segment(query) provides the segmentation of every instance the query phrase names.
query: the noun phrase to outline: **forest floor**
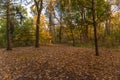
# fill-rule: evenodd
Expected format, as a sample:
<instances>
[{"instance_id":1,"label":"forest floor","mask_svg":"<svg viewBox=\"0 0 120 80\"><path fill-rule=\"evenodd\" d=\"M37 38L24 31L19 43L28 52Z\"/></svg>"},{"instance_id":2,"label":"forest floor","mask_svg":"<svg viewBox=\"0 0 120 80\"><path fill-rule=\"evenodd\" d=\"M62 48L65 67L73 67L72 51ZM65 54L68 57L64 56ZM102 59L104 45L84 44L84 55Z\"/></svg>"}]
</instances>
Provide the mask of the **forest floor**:
<instances>
[{"instance_id":1,"label":"forest floor","mask_svg":"<svg viewBox=\"0 0 120 80\"><path fill-rule=\"evenodd\" d=\"M0 49L0 80L120 80L120 49L102 49L101 47L99 51L100 55L101 56L95 56L94 48L81 48L77 47L61 46L40 46L40 48L29 47L25 47L15 48L11 51L7 51L4 49Z\"/></svg>"}]
</instances>

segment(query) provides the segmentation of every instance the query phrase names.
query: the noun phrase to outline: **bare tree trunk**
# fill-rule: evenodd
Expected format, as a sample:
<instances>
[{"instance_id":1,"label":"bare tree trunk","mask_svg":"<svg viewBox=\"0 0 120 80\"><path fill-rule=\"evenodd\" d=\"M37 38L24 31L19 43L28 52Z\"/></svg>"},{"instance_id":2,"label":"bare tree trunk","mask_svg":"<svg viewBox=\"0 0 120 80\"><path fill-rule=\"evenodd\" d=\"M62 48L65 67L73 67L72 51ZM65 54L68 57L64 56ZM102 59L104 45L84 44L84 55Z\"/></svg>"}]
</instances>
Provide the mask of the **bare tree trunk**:
<instances>
[{"instance_id":1,"label":"bare tree trunk","mask_svg":"<svg viewBox=\"0 0 120 80\"><path fill-rule=\"evenodd\" d=\"M79 42L82 43L82 35L80 29L81 31L82 24L79 28L78 26L79 36Z\"/></svg>"},{"instance_id":2,"label":"bare tree trunk","mask_svg":"<svg viewBox=\"0 0 120 80\"><path fill-rule=\"evenodd\" d=\"M36 25L36 38L35 47L38 48L39 46L39 36L40 38L39 32L40 20L40 13L38 13L38 15Z\"/></svg>"},{"instance_id":3,"label":"bare tree trunk","mask_svg":"<svg viewBox=\"0 0 120 80\"><path fill-rule=\"evenodd\" d=\"M71 27L70 30L72 38L72 45L75 46L75 42L73 30ZM70 26L71 26L71 25L70 24Z\"/></svg>"},{"instance_id":4,"label":"bare tree trunk","mask_svg":"<svg viewBox=\"0 0 120 80\"><path fill-rule=\"evenodd\" d=\"M10 0L7 0L7 50L12 50L11 43L11 37L10 24Z\"/></svg>"},{"instance_id":5,"label":"bare tree trunk","mask_svg":"<svg viewBox=\"0 0 120 80\"><path fill-rule=\"evenodd\" d=\"M59 35L59 43L61 43L62 35L62 27L60 23Z\"/></svg>"},{"instance_id":6,"label":"bare tree trunk","mask_svg":"<svg viewBox=\"0 0 120 80\"><path fill-rule=\"evenodd\" d=\"M110 35L110 20L106 20L106 35Z\"/></svg>"},{"instance_id":7,"label":"bare tree trunk","mask_svg":"<svg viewBox=\"0 0 120 80\"><path fill-rule=\"evenodd\" d=\"M53 14L49 13L49 32L51 35L52 37L52 15Z\"/></svg>"},{"instance_id":8,"label":"bare tree trunk","mask_svg":"<svg viewBox=\"0 0 120 80\"><path fill-rule=\"evenodd\" d=\"M85 35L85 42L88 42L88 25L86 25L85 28L85 33L84 31Z\"/></svg>"},{"instance_id":9,"label":"bare tree trunk","mask_svg":"<svg viewBox=\"0 0 120 80\"><path fill-rule=\"evenodd\" d=\"M36 27L36 34L35 47L38 48L39 46L39 39L40 35L39 30L40 22L40 18L42 10L43 4L43 0L37 1L38 0L34 0L36 8L37 8L37 14Z\"/></svg>"},{"instance_id":10,"label":"bare tree trunk","mask_svg":"<svg viewBox=\"0 0 120 80\"><path fill-rule=\"evenodd\" d=\"M62 37L62 15L60 18L60 23L59 34L59 43L61 43Z\"/></svg>"},{"instance_id":11,"label":"bare tree trunk","mask_svg":"<svg viewBox=\"0 0 120 80\"><path fill-rule=\"evenodd\" d=\"M96 20L95 7L95 0L92 0L92 11L93 21L94 33L94 38L95 46L96 56L99 56L98 50L98 46L97 33L96 27L97 27L96 21L95 18Z\"/></svg>"}]
</instances>

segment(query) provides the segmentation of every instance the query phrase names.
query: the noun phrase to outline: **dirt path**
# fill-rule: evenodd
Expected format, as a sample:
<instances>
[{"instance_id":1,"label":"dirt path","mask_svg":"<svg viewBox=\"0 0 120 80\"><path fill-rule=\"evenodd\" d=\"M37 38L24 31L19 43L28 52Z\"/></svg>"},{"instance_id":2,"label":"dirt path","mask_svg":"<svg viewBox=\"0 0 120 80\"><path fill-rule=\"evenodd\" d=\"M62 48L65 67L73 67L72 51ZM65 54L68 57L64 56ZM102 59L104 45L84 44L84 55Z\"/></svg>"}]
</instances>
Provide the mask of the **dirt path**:
<instances>
[{"instance_id":1,"label":"dirt path","mask_svg":"<svg viewBox=\"0 0 120 80\"><path fill-rule=\"evenodd\" d=\"M118 49L108 50L110 49L100 49L100 56L98 57L94 56L94 49L90 48L79 48L63 46L41 46L40 48L36 49L33 47L28 47L16 48L12 50L14 51L6 51L3 49L0 50L0 80L120 80L120 50Z\"/></svg>"}]
</instances>

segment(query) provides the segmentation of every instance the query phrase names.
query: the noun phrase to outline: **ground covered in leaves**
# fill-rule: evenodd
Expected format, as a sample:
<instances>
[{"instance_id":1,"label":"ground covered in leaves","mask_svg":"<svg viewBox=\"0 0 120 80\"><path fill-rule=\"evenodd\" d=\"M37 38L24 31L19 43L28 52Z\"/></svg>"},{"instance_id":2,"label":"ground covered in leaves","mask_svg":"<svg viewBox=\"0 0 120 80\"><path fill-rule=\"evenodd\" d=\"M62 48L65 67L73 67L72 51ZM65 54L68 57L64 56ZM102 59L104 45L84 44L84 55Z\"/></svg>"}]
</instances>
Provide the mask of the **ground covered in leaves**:
<instances>
[{"instance_id":1,"label":"ground covered in leaves","mask_svg":"<svg viewBox=\"0 0 120 80\"><path fill-rule=\"evenodd\" d=\"M76 47L60 46L41 46L41 47L36 49L33 47L29 47L15 48L11 51L7 51L3 49L0 50L0 80L120 80L120 49L103 49L101 48L99 52L100 52L100 56L98 57L95 56L94 49L92 48L80 48Z\"/></svg>"}]
</instances>

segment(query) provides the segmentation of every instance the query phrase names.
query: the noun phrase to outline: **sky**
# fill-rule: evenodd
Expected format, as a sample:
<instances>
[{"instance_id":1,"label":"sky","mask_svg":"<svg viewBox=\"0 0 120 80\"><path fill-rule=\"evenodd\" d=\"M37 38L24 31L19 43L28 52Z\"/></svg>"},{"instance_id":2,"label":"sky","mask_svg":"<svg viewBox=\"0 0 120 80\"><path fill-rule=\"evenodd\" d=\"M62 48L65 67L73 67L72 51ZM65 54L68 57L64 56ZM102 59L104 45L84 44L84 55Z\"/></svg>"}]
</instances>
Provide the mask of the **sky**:
<instances>
[{"instance_id":1,"label":"sky","mask_svg":"<svg viewBox=\"0 0 120 80\"><path fill-rule=\"evenodd\" d=\"M113 12L118 11L119 8L115 5L112 5L111 9Z\"/></svg>"}]
</instances>

